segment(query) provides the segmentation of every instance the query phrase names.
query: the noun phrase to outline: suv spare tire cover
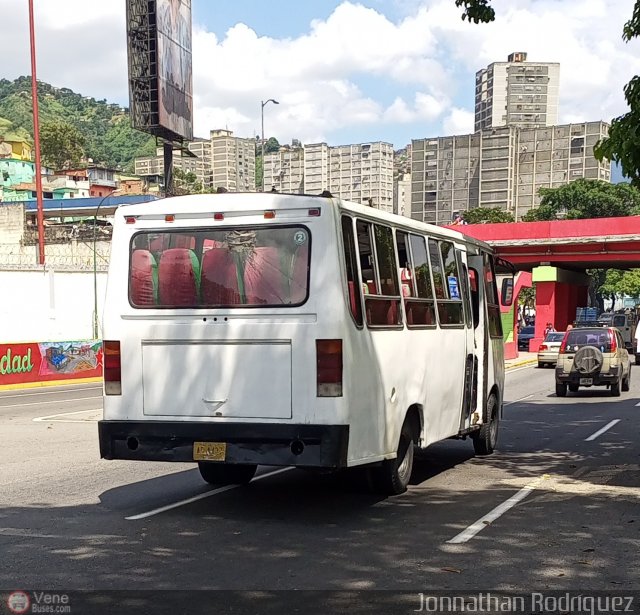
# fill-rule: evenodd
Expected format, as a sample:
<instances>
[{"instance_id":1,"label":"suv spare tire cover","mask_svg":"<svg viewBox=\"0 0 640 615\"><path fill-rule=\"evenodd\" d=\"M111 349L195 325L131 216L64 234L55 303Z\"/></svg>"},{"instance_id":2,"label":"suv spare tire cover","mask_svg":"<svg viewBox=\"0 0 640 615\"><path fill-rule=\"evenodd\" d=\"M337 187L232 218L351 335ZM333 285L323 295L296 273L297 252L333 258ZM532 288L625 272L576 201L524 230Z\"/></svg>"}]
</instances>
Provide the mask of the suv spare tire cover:
<instances>
[{"instance_id":1,"label":"suv spare tire cover","mask_svg":"<svg viewBox=\"0 0 640 615\"><path fill-rule=\"evenodd\" d=\"M586 346L579 349L576 353L574 359L574 367L579 373L585 375L592 374L601 369L603 362L603 356L601 351L597 347L591 346Z\"/></svg>"}]
</instances>

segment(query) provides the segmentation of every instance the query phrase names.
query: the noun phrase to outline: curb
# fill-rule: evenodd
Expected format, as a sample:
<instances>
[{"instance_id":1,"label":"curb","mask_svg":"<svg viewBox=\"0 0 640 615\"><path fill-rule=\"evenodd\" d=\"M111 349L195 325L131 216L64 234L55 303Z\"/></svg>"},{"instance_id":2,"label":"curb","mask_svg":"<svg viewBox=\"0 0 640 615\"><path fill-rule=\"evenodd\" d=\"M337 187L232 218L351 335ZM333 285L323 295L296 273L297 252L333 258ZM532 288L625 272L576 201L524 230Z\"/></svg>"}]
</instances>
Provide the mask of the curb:
<instances>
[{"instance_id":1,"label":"curb","mask_svg":"<svg viewBox=\"0 0 640 615\"><path fill-rule=\"evenodd\" d=\"M520 367L531 365L536 365L537 363L537 358L535 359L527 359L515 362L511 364L507 365L505 365L505 371L508 371L515 368Z\"/></svg>"},{"instance_id":2,"label":"curb","mask_svg":"<svg viewBox=\"0 0 640 615\"><path fill-rule=\"evenodd\" d=\"M60 380L42 381L27 383L19 383L7 385L0 385L0 392L5 391L24 389L28 389L48 387L64 386L68 385L77 384L95 383L102 382L102 377L93 377L91 378L83 378Z\"/></svg>"}]
</instances>

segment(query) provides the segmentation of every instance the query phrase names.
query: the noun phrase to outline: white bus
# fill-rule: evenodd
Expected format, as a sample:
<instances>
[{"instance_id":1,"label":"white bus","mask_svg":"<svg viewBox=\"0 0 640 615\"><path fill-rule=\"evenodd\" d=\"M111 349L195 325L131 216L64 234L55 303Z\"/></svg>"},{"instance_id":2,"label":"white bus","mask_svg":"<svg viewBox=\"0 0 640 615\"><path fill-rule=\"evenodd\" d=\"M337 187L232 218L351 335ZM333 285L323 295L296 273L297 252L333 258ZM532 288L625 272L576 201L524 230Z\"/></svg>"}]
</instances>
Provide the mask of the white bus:
<instances>
[{"instance_id":1,"label":"white bus","mask_svg":"<svg viewBox=\"0 0 640 615\"><path fill-rule=\"evenodd\" d=\"M336 470L368 464L379 490L393 495L404 491L410 481L415 450L447 438L471 438L478 454L489 454L495 449L503 398L504 372L503 345L496 265L490 246L456 232L326 196L287 195L275 193L228 193L168 198L151 203L122 206L116 211L103 324L104 350L104 418L99 424L101 457L111 459L197 462L204 481L217 484L250 482L259 464ZM511 300L513 278L505 275L502 287L505 305Z\"/></svg>"}]
</instances>

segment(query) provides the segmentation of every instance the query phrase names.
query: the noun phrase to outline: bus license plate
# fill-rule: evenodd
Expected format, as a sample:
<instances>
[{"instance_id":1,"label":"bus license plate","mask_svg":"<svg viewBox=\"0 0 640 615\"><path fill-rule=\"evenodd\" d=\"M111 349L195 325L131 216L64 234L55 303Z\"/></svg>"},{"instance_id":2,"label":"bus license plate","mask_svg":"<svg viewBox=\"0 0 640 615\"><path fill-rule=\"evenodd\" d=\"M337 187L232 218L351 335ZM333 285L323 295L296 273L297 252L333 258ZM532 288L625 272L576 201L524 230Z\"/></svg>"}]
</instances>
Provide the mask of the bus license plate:
<instances>
[{"instance_id":1,"label":"bus license plate","mask_svg":"<svg viewBox=\"0 0 640 615\"><path fill-rule=\"evenodd\" d=\"M226 457L226 442L194 442L193 449L193 459L196 461L225 461Z\"/></svg>"},{"instance_id":2,"label":"bus license plate","mask_svg":"<svg viewBox=\"0 0 640 615\"><path fill-rule=\"evenodd\" d=\"M593 379L591 378L580 378L579 384L582 385L592 385L593 381Z\"/></svg>"}]
</instances>

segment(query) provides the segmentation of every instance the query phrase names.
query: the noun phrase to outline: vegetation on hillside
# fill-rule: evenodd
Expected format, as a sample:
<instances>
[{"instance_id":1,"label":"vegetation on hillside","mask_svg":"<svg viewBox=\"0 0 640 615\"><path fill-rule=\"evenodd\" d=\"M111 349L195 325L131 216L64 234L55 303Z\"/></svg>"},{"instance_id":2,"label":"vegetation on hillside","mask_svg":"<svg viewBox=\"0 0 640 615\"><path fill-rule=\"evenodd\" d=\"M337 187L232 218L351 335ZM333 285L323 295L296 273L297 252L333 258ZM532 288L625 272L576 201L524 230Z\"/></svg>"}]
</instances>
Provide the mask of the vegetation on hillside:
<instances>
[{"instance_id":1,"label":"vegetation on hillside","mask_svg":"<svg viewBox=\"0 0 640 615\"><path fill-rule=\"evenodd\" d=\"M42 129L47 125L67 124L76 129L83 139L85 155L96 163L104 164L110 167L131 171L135 156L155 155L155 138L131 128L128 110L116 104L110 104L105 101L83 96L66 88L56 88L44 82L38 82L40 121ZM13 133L24 130L29 135L33 135L31 84L31 77L20 77L13 81L0 78L0 123Z\"/></svg>"}]
</instances>

